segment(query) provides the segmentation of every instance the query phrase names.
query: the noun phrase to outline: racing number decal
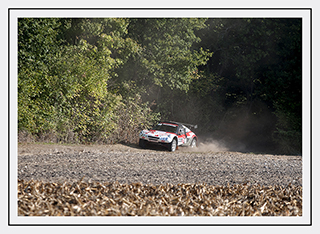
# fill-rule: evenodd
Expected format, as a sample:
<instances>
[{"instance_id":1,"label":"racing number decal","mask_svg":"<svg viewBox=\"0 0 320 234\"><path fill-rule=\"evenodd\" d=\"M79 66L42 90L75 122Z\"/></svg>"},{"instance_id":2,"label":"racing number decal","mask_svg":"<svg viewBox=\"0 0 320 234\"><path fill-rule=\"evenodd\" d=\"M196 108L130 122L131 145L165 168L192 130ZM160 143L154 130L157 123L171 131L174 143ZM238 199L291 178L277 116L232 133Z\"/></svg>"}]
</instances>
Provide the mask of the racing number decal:
<instances>
[{"instance_id":1,"label":"racing number decal","mask_svg":"<svg viewBox=\"0 0 320 234\"><path fill-rule=\"evenodd\" d=\"M178 145L185 144L186 142L186 138L185 140L186 136L186 133L184 128L180 128L178 132Z\"/></svg>"}]
</instances>

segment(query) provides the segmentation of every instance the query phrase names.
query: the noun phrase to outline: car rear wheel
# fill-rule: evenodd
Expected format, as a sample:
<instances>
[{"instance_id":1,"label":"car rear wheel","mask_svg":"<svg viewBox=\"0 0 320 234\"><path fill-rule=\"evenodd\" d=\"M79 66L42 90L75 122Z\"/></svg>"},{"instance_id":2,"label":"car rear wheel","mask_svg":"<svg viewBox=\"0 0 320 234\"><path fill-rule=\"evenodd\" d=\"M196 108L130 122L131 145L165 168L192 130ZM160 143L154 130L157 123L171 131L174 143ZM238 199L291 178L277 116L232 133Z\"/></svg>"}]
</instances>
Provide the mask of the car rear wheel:
<instances>
[{"instance_id":1,"label":"car rear wheel","mask_svg":"<svg viewBox=\"0 0 320 234\"><path fill-rule=\"evenodd\" d=\"M193 138L191 143L190 146L192 148L198 147L197 146L197 140L194 138Z\"/></svg>"},{"instance_id":2,"label":"car rear wheel","mask_svg":"<svg viewBox=\"0 0 320 234\"><path fill-rule=\"evenodd\" d=\"M175 139L173 139L169 146L169 151L174 152L176 150L177 146L177 140Z\"/></svg>"}]
</instances>

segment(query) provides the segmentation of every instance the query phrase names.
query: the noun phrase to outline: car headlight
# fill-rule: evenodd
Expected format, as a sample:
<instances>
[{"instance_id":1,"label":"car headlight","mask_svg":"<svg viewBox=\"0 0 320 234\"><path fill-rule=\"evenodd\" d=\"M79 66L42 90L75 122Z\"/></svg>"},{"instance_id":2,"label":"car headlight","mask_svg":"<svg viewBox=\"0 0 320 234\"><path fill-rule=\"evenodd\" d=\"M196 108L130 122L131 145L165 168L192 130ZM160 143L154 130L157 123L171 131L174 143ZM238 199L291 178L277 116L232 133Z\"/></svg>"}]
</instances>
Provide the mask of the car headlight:
<instances>
[{"instance_id":1,"label":"car headlight","mask_svg":"<svg viewBox=\"0 0 320 234\"><path fill-rule=\"evenodd\" d=\"M168 139L168 137L166 136L164 137L160 137L160 140L163 141L167 141Z\"/></svg>"}]
</instances>

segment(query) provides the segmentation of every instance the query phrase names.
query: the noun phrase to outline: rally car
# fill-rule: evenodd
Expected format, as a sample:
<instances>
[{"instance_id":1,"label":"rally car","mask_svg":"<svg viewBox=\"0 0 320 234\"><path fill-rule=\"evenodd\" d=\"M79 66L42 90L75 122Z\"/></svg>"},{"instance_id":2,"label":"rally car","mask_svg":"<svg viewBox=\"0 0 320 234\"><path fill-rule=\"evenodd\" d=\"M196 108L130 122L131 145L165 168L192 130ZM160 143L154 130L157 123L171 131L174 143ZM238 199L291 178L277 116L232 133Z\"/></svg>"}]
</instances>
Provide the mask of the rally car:
<instances>
[{"instance_id":1,"label":"rally car","mask_svg":"<svg viewBox=\"0 0 320 234\"><path fill-rule=\"evenodd\" d=\"M187 127L192 127L197 128L197 125L184 124L176 122L169 121L165 122L161 122L149 130L144 130L140 132L139 137L139 146L142 148L146 148L148 144L159 144L167 147L169 151L174 151L179 147L177 146L182 146L197 147L198 143L198 139L195 133L194 133Z\"/></svg>"}]
</instances>

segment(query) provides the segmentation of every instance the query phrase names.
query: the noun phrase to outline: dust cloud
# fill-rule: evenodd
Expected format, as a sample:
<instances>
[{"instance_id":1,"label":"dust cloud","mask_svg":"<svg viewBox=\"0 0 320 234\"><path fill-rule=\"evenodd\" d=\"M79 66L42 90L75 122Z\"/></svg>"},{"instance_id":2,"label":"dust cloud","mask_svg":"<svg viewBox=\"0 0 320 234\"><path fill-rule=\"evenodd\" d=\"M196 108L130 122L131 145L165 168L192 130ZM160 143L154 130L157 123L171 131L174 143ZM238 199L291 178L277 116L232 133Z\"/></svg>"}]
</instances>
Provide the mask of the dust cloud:
<instances>
[{"instance_id":1,"label":"dust cloud","mask_svg":"<svg viewBox=\"0 0 320 234\"><path fill-rule=\"evenodd\" d=\"M207 139L204 141L199 142L197 147L196 148L184 147L180 147L179 150L182 151L201 152L220 152L229 151L225 144L216 140L211 139Z\"/></svg>"},{"instance_id":2,"label":"dust cloud","mask_svg":"<svg viewBox=\"0 0 320 234\"><path fill-rule=\"evenodd\" d=\"M202 152L206 152L210 151L215 152L229 151L229 150L225 145L213 140L212 141L208 141L203 143L201 141L199 144L197 149L195 150Z\"/></svg>"}]
</instances>

